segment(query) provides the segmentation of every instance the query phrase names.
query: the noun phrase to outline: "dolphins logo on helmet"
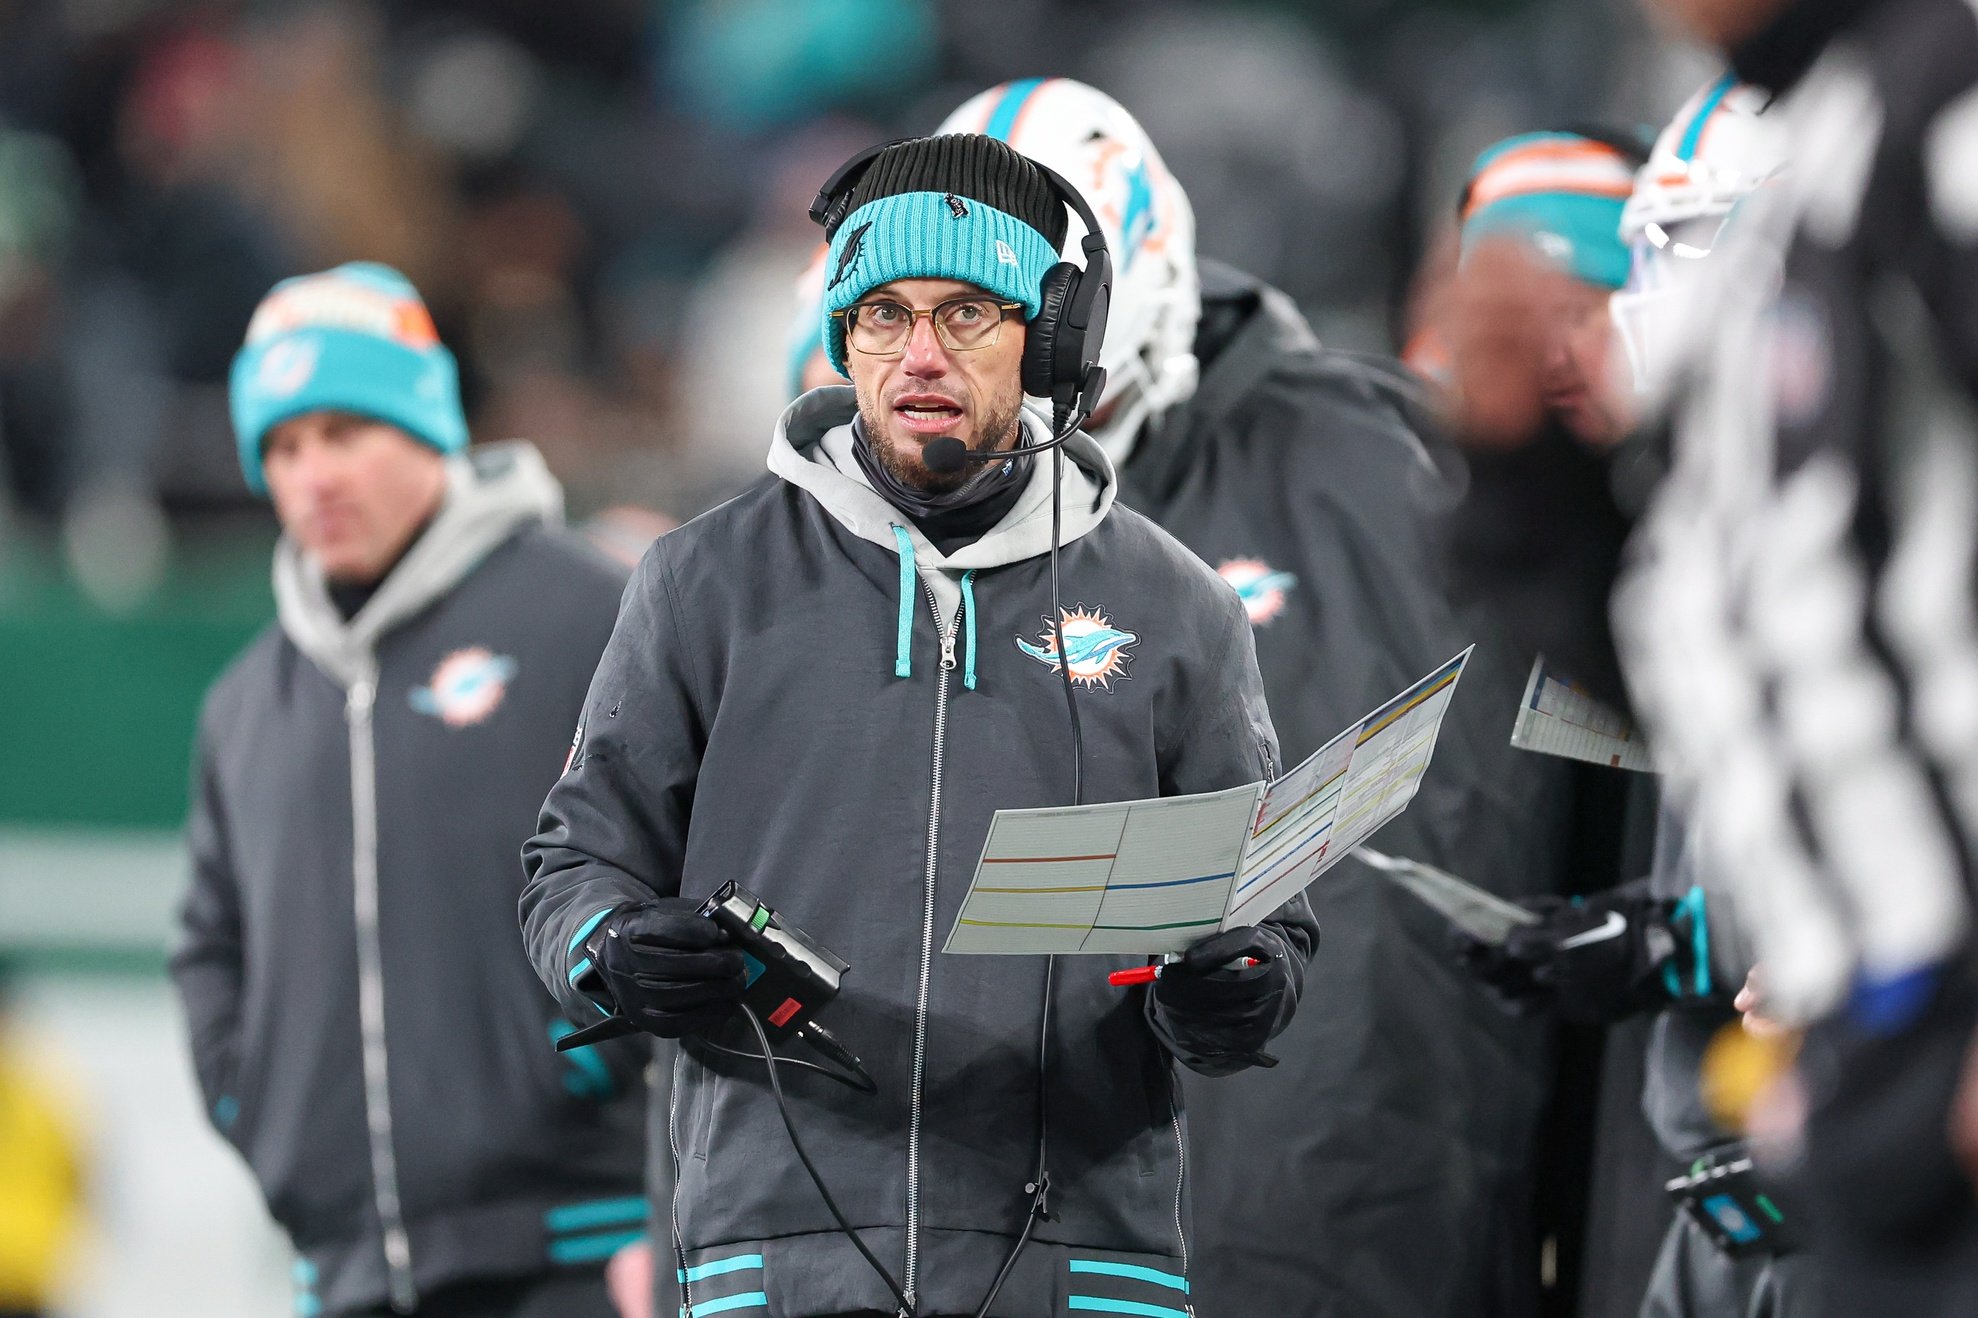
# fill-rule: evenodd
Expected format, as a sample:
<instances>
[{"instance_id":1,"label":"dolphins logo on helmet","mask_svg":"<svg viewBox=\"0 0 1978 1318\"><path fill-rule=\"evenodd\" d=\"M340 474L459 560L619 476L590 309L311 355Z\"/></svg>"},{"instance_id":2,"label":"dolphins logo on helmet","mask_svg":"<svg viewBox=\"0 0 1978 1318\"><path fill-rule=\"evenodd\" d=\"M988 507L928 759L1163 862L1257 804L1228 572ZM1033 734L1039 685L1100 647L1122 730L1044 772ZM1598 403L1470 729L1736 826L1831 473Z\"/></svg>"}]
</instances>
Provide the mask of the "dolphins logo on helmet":
<instances>
[{"instance_id":1,"label":"dolphins logo on helmet","mask_svg":"<svg viewBox=\"0 0 1978 1318\"><path fill-rule=\"evenodd\" d=\"M1217 569L1219 575L1235 589L1242 601L1249 620L1253 627L1265 625L1281 614L1287 602L1288 592L1296 585L1297 579L1294 574L1275 570L1262 560L1253 558L1242 558L1225 561Z\"/></svg>"},{"instance_id":2,"label":"dolphins logo on helmet","mask_svg":"<svg viewBox=\"0 0 1978 1318\"><path fill-rule=\"evenodd\" d=\"M977 133L995 137L1063 176L1084 195L1100 222L1115 268L1100 365L1108 372L1106 421L1085 427L1119 461L1146 422L1192 396L1200 374L1192 346L1201 311L1193 207L1142 127L1122 105L1091 86L1066 78L1028 78L995 86L963 103L936 129L937 134ZM1076 260L1084 229L1073 216L1065 240L1066 258Z\"/></svg>"},{"instance_id":3,"label":"dolphins logo on helmet","mask_svg":"<svg viewBox=\"0 0 1978 1318\"><path fill-rule=\"evenodd\" d=\"M1075 606L1064 613L1063 632L1071 680L1087 687L1097 686L1110 689L1114 680L1128 679L1127 666L1131 658L1129 650L1139 639L1135 633L1115 628L1100 610ZM1054 670L1060 667L1057 642L1053 635L1049 617L1045 615L1037 644L1017 637L1017 646L1023 653Z\"/></svg>"},{"instance_id":4,"label":"dolphins logo on helmet","mask_svg":"<svg viewBox=\"0 0 1978 1318\"><path fill-rule=\"evenodd\" d=\"M513 658L496 655L484 647L471 647L452 652L440 661L427 686L409 692L409 702L413 710L439 719L449 727L462 728L482 723L500 706L519 667Z\"/></svg>"}]
</instances>

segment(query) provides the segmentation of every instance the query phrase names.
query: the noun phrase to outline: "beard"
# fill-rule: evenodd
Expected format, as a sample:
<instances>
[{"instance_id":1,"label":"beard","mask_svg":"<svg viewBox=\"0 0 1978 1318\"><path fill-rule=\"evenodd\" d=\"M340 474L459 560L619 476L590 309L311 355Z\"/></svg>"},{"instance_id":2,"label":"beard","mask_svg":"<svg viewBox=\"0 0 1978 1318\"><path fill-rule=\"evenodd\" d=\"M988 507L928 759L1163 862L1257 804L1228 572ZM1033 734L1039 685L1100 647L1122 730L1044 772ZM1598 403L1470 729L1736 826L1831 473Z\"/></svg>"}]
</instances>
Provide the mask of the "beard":
<instances>
[{"instance_id":1,"label":"beard","mask_svg":"<svg viewBox=\"0 0 1978 1318\"><path fill-rule=\"evenodd\" d=\"M894 413L861 395L858 400L859 417L873 452L888 473L905 486L937 494L952 493L972 483L990 464L966 463L960 471L938 473L928 469L921 458L922 444L911 440L902 441L889 429ZM1014 388L1007 398L995 399L980 428L976 441L970 445L971 452L990 452L1020 443L1022 391Z\"/></svg>"}]
</instances>

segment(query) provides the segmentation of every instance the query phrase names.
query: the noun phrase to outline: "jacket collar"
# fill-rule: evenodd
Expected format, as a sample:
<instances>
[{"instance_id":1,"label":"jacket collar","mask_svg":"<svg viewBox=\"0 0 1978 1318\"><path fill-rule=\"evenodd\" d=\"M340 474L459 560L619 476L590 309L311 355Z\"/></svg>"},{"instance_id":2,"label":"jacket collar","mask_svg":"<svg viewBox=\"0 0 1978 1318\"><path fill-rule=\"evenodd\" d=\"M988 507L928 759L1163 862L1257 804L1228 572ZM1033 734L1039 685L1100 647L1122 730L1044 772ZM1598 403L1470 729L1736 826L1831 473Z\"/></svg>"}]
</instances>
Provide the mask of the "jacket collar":
<instances>
[{"instance_id":1,"label":"jacket collar","mask_svg":"<svg viewBox=\"0 0 1978 1318\"><path fill-rule=\"evenodd\" d=\"M373 671L375 647L382 636L447 594L479 564L488 552L526 525L562 523L562 491L533 446L519 440L479 447L448 461L447 491L439 514L356 615L346 621L331 601L320 566L285 535L276 546L273 577L279 622L290 641L333 680L346 688Z\"/></svg>"},{"instance_id":2,"label":"jacket collar","mask_svg":"<svg viewBox=\"0 0 1978 1318\"><path fill-rule=\"evenodd\" d=\"M997 567L1044 555L1050 545L1052 468L1048 453L1033 465L1028 487L998 525L978 540L943 556L907 518L870 487L853 456L851 423L856 414L855 392L846 385L812 390L793 402L780 420L768 454L768 470L811 496L841 525L860 538L892 550L897 545L895 527L907 532L920 567L958 571ZM1065 443L1061 545L1072 543L1097 527L1112 508L1119 483L1111 464L1096 442L1080 431ZM1025 444L1043 443L1050 438L1049 421L1027 404L1022 415Z\"/></svg>"}]
</instances>

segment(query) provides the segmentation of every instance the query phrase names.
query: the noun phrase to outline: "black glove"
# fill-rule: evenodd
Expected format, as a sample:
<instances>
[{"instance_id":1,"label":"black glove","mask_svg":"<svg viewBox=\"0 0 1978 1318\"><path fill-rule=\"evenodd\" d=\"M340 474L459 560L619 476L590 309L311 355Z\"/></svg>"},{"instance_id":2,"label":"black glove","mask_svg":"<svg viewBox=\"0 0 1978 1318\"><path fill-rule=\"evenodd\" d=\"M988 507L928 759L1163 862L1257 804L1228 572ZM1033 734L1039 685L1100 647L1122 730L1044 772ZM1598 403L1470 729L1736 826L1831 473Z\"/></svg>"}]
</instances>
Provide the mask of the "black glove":
<instances>
[{"instance_id":1,"label":"black glove","mask_svg":"<svg viewBox=\"0 0 1978 1318\"><path fill-rule=\"evenodd\" d=\"M1150 995L1149 1016L1157 1034L1181 1062L1202 1074L1222 1076L1250 1066L1275 1066L1278 1062L1262 1048L1284 1026L1297 1002L1297 973L1279 936L1259 927L1243 927L1211 936L1191 946L1178 961L1164 965ZM1247 957L1258 959L1259 965L1227 968Z\"/></svg>"},{"instance_id":2,"label":"black glove","mask_svg":"<svg viewBox=\"0 0 1978 1318\"><path fill-rule=\"evenodd\" d=\"M1689 931L1676 926L1677 902L1650 896L1642 886L1630 885L1580 902L1544 897L1525 903L1541 919L1513 930L1502 945L1491 945L1459 932L1456 938L1457 959L1511 1011L1522 1016L1546 1011L1574 1023L1605 1024L1672 1003L1679 994L1670 985L1690 982Z\"/></svg>"},{"instance_id":3,"label":"black glove","mask_svg":"<svg viewBox=\"0 0 1978 1318\"><path fill-rule=\"evenodd\" d=\"M667 898L614 911L585 943L603 989L622 1016L639 1029L664 1038L677 1038L711 1029L729 1015L742 997L747 976L743 954L714 921L699 914L701 903L692 899Z\"/></svg>"}]
</instances>

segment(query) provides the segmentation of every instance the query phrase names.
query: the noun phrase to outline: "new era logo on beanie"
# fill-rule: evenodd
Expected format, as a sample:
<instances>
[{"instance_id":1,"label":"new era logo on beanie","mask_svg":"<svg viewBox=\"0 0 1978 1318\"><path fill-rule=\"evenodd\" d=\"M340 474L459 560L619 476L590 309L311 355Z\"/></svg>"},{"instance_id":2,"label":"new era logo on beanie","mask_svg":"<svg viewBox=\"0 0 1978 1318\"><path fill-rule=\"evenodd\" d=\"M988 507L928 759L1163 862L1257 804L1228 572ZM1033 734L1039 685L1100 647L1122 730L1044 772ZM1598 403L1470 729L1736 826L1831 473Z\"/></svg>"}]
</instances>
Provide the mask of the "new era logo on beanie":
<instances>
[{"instance_id":1,"label":"new era logo on beanie","mask_svg":"<svg viewBox=\"0 0 1978 1318\"><path fill-rule=\"evenodd\" d=\"M1068 224L1064 205L1038 166L1000 140L975 134L957 134L899 142L876 156L856 183L837 223L828 232L830 277L822 310L825 353L840 372L848 374L842 323L834 317L875 288L898 279L935 278L967 282L1023 307L1026 320L1037 315L1043 277L1057 262Z\"/></svg>"},{"instance_id":2,"label":"new era logo on beanie","mask_svg":"<svg viewBox=\"0 0 1978 1318\"><path fill-rule=\"evenodd\" d=\"M230 373L230 405L241 464L250 489L265 495L261 449L268 430L283 420L315 410L347 411L385 421L448 455L466 449L468 437L459 397L458 370L452 354L440 343L429 312L413 285L399 272L381 264L357 262L278 283L258 307Z\"/></svg>"}]
</instances>

